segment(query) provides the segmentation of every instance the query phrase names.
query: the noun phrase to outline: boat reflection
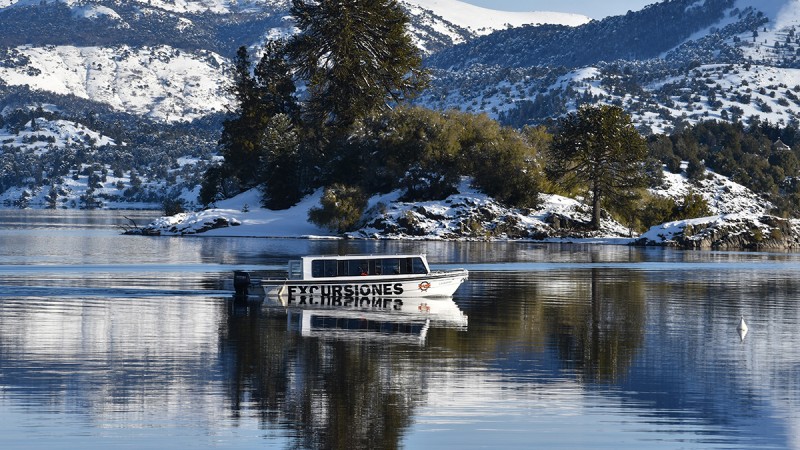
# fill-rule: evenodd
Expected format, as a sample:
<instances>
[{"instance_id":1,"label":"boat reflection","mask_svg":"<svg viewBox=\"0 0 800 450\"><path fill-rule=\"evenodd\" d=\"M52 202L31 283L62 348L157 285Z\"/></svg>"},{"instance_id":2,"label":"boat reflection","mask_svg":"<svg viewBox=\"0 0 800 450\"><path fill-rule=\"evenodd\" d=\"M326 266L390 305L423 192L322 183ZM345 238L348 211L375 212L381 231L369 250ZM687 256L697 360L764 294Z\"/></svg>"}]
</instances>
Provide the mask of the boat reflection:
<instances>
[{"instance_id":1,"label":"boat reflection","mask_svg":"<svg viewBox=\"0 0 800 450\"><path fill-rule=\"evenodd\" d=\"M333 339L386 339L394 342L423 343L430 327L466 330L469 318L458 308L452 297L438 298L408 298L362 297L345 298L341 297L299 296L290 298L267 296L263 304L268 308L286 312L287 318L287 327L289 331L297 332L303 337L319 337Z\"/></svg>"}]
</instances>

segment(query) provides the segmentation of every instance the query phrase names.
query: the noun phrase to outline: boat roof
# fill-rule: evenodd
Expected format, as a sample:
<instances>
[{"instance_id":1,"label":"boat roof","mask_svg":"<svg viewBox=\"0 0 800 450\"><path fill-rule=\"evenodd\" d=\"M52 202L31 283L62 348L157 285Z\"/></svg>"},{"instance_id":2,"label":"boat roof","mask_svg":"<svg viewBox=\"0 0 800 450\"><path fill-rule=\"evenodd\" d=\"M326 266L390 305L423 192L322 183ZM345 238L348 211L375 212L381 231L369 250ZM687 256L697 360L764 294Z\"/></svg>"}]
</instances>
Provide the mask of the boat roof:
<instances>
[{"instance_id":1,"label":"boat roof","mask_svg":"<svg viewBox=\"0 0 800 450\"><path fill-rule=\"evenodd\" d=\"M302 259L324 259L347 260L360 259L358 260L369 259L376 259L399 258L419 257L426 259L424 254L352 254L348 255L311 255L303 256Z\"/></svg>"}]
</instances>

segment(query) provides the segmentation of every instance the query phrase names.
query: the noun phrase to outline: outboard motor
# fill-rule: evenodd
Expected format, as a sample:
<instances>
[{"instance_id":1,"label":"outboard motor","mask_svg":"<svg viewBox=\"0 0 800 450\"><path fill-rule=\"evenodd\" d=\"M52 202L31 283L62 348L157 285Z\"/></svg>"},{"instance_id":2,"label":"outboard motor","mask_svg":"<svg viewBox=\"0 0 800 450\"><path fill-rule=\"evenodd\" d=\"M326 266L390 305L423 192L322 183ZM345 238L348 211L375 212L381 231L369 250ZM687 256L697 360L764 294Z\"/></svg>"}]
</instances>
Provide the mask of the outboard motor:
<instances>
[{"instance_id":1,"label":"outboard motor","mask_svg":"<svg viewBox=\"0 0 800 450\"><path fill-rule=\"evenodd\" d=\"M235 292L237 297L247 297L249 288L251 281L249 272L243 271L234 271L234 278L233 280Z\"/></svg>"}]
</instances>

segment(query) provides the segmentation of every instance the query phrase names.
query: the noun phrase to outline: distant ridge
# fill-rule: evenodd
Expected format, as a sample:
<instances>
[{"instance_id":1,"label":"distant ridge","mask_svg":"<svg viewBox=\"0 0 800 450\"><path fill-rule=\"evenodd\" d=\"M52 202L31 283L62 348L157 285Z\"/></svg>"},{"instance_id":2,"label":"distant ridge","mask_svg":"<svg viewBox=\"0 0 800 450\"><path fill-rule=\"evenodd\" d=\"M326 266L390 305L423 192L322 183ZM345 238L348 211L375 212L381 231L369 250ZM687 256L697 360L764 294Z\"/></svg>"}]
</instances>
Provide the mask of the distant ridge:
<instances>
[{"instance_id":1,"label":"distant ridge","mask_svg":"<svg viewBox=\"0 0 800 450\"><path fill-rule=\"evenodd\" d=\"M525 25L531 25L554 24L572 26L582 25L590 21L589 17L578 14L542 11L522 12L512 12L489 9L480 7L457 0L400 0L411 7L411 14L417 14L417 8L430 11L448 21L465 28L478 35L486 35L498 30Z\"/></svg>"}]
</instances>

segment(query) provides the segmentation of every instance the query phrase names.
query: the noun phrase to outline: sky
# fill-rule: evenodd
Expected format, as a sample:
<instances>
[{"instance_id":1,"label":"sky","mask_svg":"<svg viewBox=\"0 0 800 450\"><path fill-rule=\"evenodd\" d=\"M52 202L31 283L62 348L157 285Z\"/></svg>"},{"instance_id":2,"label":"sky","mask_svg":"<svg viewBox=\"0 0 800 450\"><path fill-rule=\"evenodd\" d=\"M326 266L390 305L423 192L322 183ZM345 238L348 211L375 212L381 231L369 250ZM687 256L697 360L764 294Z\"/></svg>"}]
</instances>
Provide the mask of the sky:
<instances>
[{"instance_id":1,"label":"sky","mask_svg":"<svg viewBox=\"0 0 800 450\"><path fill-rule=\"evenodd\" d=\"M545 0L460 0L474 5L497 10L512 11L546 11L576 13L585 15L593 19L601 19L610 15L624 15L628 10L637 11L647 5L659 2L661 0L563 0L559 1Z\"/></svg>"}]
</instances>

